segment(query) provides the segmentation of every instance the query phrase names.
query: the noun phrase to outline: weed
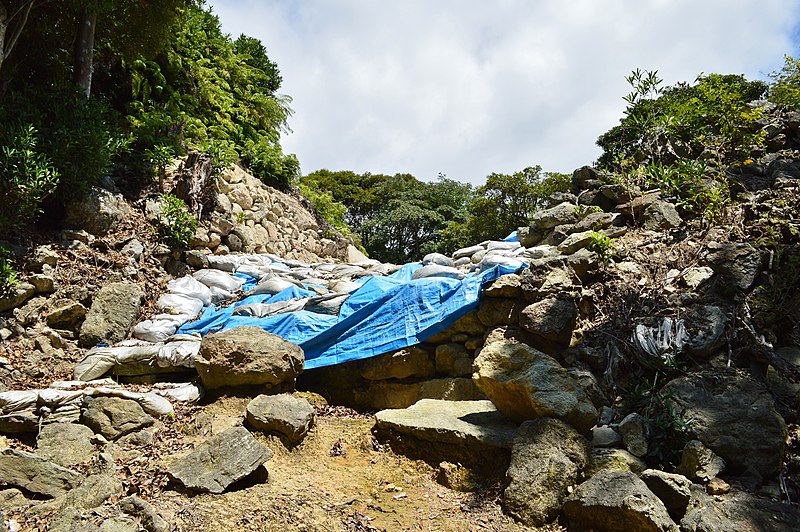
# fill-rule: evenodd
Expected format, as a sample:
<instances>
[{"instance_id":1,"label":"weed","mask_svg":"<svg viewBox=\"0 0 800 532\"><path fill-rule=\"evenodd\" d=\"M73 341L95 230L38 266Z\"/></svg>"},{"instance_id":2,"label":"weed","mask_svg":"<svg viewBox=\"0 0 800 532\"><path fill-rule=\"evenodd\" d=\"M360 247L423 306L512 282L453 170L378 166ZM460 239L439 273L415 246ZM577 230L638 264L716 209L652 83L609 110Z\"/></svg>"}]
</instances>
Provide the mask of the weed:
<instances>
[{"instance_id":1,"label":"weed","mask_svg":"<svg viewBox=\"0 0 800 532\"><path fill-rule=\"evenodd\" d=\"M169 194L162 195L161 206L161 213L159 219L159 236L169 244L184 247L188 246L190 240L194 235L198 223L196 218L188 212L185 202L176 196Z\"/></svg>"},{"instance_id":2,"label":"weed","mask_svg":"<svg viewBox=\"0 0 800 532\"><path fill-rule=\"evenodd\" d=\"M597 254L599 260L605 268L611 262L617 249L614 239L600 233L593 231L588 235L591 242L587 245L587 249Z\"/></svg>"},{"instance_id":3,"label":"weed","mask_svg":"<svg viewBox=\"0 0 800 532\"><path fill-rule=\"evenodd\" d=\"M17 274L13 266L11 255L4 247L0 246L0 297L4 297L10 293L14 285L16 285L18 281Z\"/></svg>"}]
</instances>

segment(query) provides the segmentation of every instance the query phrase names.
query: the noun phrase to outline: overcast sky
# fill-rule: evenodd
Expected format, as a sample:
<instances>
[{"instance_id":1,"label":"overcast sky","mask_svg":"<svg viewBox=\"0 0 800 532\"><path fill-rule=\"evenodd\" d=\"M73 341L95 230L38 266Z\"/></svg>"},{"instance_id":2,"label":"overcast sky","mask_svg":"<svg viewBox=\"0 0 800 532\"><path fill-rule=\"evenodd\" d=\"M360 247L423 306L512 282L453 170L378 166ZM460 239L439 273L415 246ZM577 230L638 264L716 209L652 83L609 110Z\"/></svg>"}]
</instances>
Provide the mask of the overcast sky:
<instances>
[{"instance_id":1,"label":"overcast sky","mask_svg":"<svg viewBox=\"0 0 800 532\"><path fill-rule=\"evenodd\" d=\"M783 64L783 54L797 55L800 0L231 0L210 0L226 32L236 38L241 32L261 39L284 76L281 92L293 98L292 132L282 139L284 151L298 155L304 174L321 168L392 174L406 171L423 180L432 180L441 172L454 179L480 185L491 172L511 173L536 164L550 171L569 172L598 158L597 137L617 123L625 106L621 97L629 91L624 77L636 68L658 71L668 84L693 80L700 72L734 73L761 80Z\"/></svg>"}]
</instances>

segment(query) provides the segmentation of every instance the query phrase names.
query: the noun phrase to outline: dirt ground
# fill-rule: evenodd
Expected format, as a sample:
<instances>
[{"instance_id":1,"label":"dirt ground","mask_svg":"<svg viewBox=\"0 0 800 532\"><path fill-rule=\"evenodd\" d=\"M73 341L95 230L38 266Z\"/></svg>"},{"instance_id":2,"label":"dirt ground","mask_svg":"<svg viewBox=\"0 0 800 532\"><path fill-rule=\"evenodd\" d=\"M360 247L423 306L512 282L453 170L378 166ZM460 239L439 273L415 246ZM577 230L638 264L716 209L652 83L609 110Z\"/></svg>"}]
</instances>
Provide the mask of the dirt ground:
<instances>
[{"instance_id":1,"label":"dirt ground","mask_svg":"<svg viewBox=\"0 0 800 532\"><path fill-rule=\"evenodd\" d=\"M518 525L502 513L499 503L500 489L497 485L477 493L462 493L445 488L435 481L436 471L428 464L396 455L373 439L371 432L374 422L371 416L351 411L320 406L315 428L300 445L289 451L277 438L256 434L258 439L275 453L266 465L269 471L269 481L226 494L189 496L173 491L163 491L153 501L160 513L183 530L227 531L240 530L374 531L379 530L467 531L474 530L533 530ZM205 407L195 434L186 438L194 443L240 422L248 399L223 397ZM163 459L162 467L181 453Z\"/></svg>"}]
</instances>

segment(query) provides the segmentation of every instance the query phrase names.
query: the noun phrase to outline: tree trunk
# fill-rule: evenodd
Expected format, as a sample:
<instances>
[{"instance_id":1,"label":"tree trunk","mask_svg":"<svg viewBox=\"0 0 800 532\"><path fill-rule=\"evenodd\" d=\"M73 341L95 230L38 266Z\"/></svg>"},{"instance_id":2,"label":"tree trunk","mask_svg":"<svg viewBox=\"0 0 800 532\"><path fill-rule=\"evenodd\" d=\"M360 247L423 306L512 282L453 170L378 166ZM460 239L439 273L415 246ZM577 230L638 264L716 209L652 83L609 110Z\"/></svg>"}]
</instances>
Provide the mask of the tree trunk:
<instances>
[{"instance_id":1,"label":"tree trunk","mask_svg":"<svg viewBox=\"0 0 800 532\"><path fill-rule=\"evenodd\" d=\"M0 69L1 71L6 54L5 39L8 26L9 22L6 8L4 4L0 2Z\"/></svg>"},{"instance_id":2,"label":"tree trunk","mask_svg":"<svg viewBox=\"0 0 800 532\"><path fill-rule=\"evenodd\" d=\"M79 86L87 98L90 96L92 76L93 51L96 20L96 13L88 8L82 8L79 16L77 34L74 53L74 80Z\"/></svg>"},{"instance_id":3,"label":"tree trunk","mask_svg":"<svg viewBox=\"0 0 800 532\"><path fill-rule=\"evenodd\" d=\"M14 48L27 22L29 14L33 6L34 0L26 0L9 14L7 9L4 3L0 3L0 70L4 62ZM14 29L10 28L14 23Z\"/></svg>"}]
</instances>

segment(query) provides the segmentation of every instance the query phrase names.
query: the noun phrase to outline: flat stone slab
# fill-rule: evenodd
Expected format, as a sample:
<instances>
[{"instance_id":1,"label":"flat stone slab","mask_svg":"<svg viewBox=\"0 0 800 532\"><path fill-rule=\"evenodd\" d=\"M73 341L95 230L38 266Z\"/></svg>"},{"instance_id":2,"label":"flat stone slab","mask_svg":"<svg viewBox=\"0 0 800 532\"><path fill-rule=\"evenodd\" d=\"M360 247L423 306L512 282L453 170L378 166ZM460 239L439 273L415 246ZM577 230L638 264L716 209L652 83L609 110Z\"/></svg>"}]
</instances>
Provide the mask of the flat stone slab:
<instances>
[{"instance_id":1,"label":"flat stone slab","mask_svg":"<svg viewBox=\"0 0 800 532\"><path fill-rule=\"evenodd\" d=\"M437 465L443 461L457 462L469 467L481 470L490 475L502 474L508 466L513 440L517 430L516 424L501 414L489 400L468 401L451 401L431 399L422 399L410 407L400 410L384 410L376 413L376 424L374 431L379 438L387 441L396 452Z\"/></svg>"},{"instance_id":2,"label":"flat stone slab","mask_svg":"<svg viewBox=\"0 0 800 532\"><path fill-rule=\"evenodd\" d=\"M238 426L211 437L187 455L172 462L167 471L170 478L191 490L214 493L221 493L233 483L246 477L252 473L272 456L272 452L258 442L246 428Z\"/></svg>"},{"instance_id":3,"label":"flat stone slab","mask_svg":"<svg viewBox=\"0 0 800 532\"><path fill-rule=\"evenodd\" d=\"M34 454L7 448L0 450L0 484L18 487L32 493L54 498L62 495L79 485L83 480L83 476L77 472L67 469Z\"/></svg>"}]
</instances>

